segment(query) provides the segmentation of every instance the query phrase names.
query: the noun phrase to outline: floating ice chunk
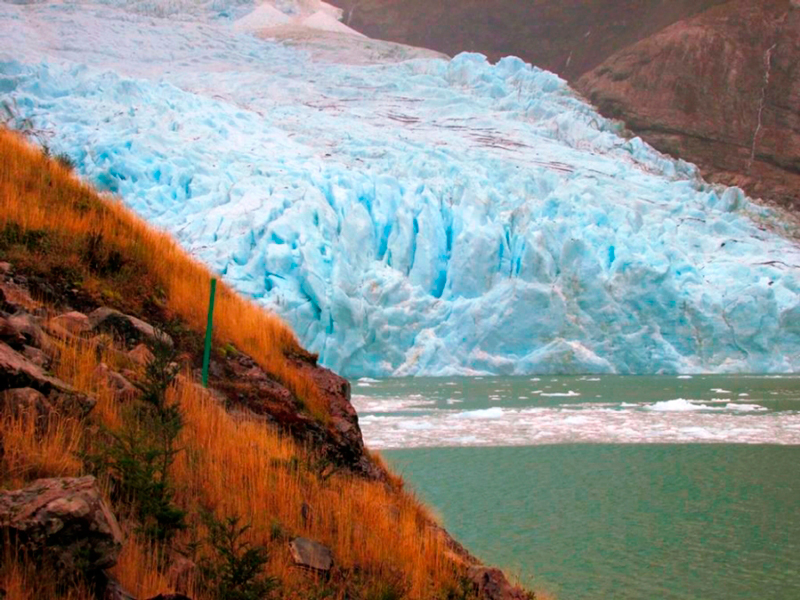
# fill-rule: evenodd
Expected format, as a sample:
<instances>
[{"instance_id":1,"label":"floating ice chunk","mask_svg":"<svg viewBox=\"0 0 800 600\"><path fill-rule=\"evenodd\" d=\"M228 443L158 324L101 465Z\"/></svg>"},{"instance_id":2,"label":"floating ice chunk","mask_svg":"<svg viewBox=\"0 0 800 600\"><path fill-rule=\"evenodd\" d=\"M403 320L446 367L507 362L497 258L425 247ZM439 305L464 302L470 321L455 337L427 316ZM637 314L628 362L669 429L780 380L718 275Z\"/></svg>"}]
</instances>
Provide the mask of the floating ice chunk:
<instances>
[{"instance_id":1,"label":"floating ice chunk","mask_svg":"<svg viewBox=\"0 0 800 600\"><path fill-rule=\"evenodd\" d=\"M720 394L729 394L733 393L731 391L719 388L713 388L709 391Z\"/></svg>"},{"instance_id":2,"label":"floating ice chunk","mask_svg":"<svg viewBox=\"0 0 800 600\"><path fill-rule=\"evenodd\" d=\"M760 405L755 404L735 403L730 403L725 406L726 410L738 411L742 412L765 411L769 409Z\"/></svg>"},{"instance_id":3,"label":"floating ice chunk","mask_svg":"<svg viewBox=\"0 0 800 600\"><path fill-rule=\"evenodd\" d=\"M680 430L682 433L698 439L715 439L717 436L712 432L707 429L700 427L685 427Z\"/></svg>"},{"instance_id":4,"label":"floating ice chunk","mask_svg":"<svg viewBox=\"0 0 800 600\"><path fill-rule=\"evenodd\" d=\"M571 390L567 392L562 392L542 393L541 396L552 397L578 397L582 395L577 392Z\"/></svg>"},{"instance_id":5,"label":"floating ice chunk","mask_svg":"<svg viewBox=\"0 0 800 600\"><path fill-rule=\"evenodd\" d=\"M401 421L397 426L398 428L411 431L421 431L433 429L434 425L426 421L415 420Z\"/></svg>"},{"instance_id":6,"label":"floating ice chunk","mask_svg":"<svg viewBox=\"0 0 800 600\"><path fill-rule=\"evenodd\" d=\"M645 408L649 410L659 412L678 412L695 411L708 410L710 407L701 404L697 404L693 401L688 400L681 398L659 402L657 402Z\"/></svg>"},{"instance_id":7,"label":"floating ice chunk","mask_svg":"<svg viewBox=\"0 0 800 600\"><path fill-rule=\"evenodd\" d=\"M693 377L690 375L680 375L676 378L679 379L684 379L684 380L688 379L692 379Z\"/></svg>"},{"instance_id":8,"label":"floating ice chunk","mask_svg":"<svg viewBox=\"0 0 800 600\"><path fill-rule=\"evenodd\" d=\"M497 407L493 408L462 412L452 415L452 418L461 419L499 419L504 416L505 412L502 408Z\"/></svg>"}]
</instances>

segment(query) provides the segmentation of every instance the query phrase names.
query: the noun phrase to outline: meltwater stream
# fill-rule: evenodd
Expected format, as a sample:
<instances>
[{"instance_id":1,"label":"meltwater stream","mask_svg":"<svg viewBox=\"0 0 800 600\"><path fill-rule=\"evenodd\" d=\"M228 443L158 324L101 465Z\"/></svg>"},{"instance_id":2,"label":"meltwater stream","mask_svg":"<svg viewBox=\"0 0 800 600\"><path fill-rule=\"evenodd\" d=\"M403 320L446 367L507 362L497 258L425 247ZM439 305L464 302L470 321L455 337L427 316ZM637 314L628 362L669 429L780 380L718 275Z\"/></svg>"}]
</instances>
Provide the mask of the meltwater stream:
<instances>
[{"instance_id":1,"label":"meltwater stream","mask_svg":"<svg viewBox=\"0 0 800 600\"><path fill-rule=\"evenodd\" d=\"M559 600L742 599L756 598L795 599L800 597L800 377L724 376L666 377L549 377L362 380L354 383L354 399L368 446L381 449L388 460L442 517L445 526L479 558L513 572L533 587L554 594Z\"/></svg>"}]
</instances>

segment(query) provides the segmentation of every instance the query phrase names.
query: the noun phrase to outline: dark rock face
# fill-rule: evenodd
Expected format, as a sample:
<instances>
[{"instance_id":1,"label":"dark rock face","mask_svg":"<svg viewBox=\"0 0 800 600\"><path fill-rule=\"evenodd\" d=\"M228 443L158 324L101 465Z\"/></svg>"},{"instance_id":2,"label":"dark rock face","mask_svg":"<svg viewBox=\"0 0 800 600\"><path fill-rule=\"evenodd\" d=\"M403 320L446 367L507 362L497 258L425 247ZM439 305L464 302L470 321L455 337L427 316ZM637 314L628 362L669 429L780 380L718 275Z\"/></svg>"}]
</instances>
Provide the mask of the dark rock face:
<instances>
[{"instance_id":1,"label":"dark rock face","mask_svg":"<svg viewBox=\"0 0 800 600\"><path fill-rule=\"evenodd\" d=\"M122 545L122 534L116 520L98 491L93 477L77 478L59 478L38 480L22 490L0 493L0 532L21 544L34 555L50 562L65 574L105 569L115 565Z\"/></svg>"},{"instance_id":2,"label":"dark rock face","mask_svg":"<svg viewBox=\"0 0 800 600\"><path fill-rule=\"evenodd\" d=\"M313 381L329 407L331 421L327 431L329 439L333 442L333 450L339 462L373 479L384 479L385 475L366 455L357 414L351 402L351 390L349 382L332 371L318 365L313 361L294 357L293 362L303 376Z\"/></svg>"},{"instance_id":3,"label":"dark rock face","mask_svg":"<svg viewBox=\"0 0 800 600\"><path fill-rule=\"evenodd\" d=\"M510 584L503 573L499 569L480 566L469 567L468 576L480 598L487 600L529 600L532 596L521 589Z\"/></svg>"},{"instance_id":4,"label":"dark rock face","mask_svg":"<svg viewBox=\"0 0 800 600\"><path fill-rule=\"evenodd\" d=\"M385 475L366 455L356 412L350 401L350 386L347 380L316 364L311 356L296 356L288 358L303 376L313 381L316 385L330 409L330 423L322 424L302 410L300 403L289 390L271 377L250 357L241 353L222 362L212 361L211 386L223 394L231 408L239 406L267 419L302 442L311 442L325 458L337 466L347 468L373 479L385 480Z\"/></svg>"},{"instance_id":5,"label":"dark rock face","mask_svg":"<svg viewBox=\"0 0 800 600\"><path fill-rule=\"evenodd\" d=\"M16 417L26 413L35 415L37 417L45 417L51 413L53 409L52 405L46 397L35 389L29 388L18 388L10 389L0 392L0 410L7 411Z\"/></svg>"},{"instance_id":6,"label":"dark rock face","mask_svg":"<svg viewBox=\"0 0 800 600\"><path fill-rule=\"evenodd\" d=\"M656 148L698 164L706 177L713 181L742 187L749 195L800 210L800 8L793 8L789 0L735 0L673 25L653 36L617 53L577 81L577 87L606 115L624 120L631 129Z\"/></svg>"}]
</instances>

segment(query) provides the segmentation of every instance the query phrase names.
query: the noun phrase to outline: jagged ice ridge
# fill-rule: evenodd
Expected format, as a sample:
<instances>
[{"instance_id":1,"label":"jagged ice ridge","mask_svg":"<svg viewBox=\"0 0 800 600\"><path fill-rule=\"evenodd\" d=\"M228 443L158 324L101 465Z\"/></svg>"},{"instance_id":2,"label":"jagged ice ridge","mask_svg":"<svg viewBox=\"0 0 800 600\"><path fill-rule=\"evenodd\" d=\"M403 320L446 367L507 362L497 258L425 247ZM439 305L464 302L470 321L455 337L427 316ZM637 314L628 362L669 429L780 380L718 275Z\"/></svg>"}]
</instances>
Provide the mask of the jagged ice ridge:
<instances>
[{"instance_id":1,"label":"jagged ice ridge","mask_svg":"<svg viewBox=\"0 0 800 600\"><path fill-rule=\"evenodd\" d=\"M0 5L0 98L7 107L9 125L28 130L55 151L69 153L81 173L101 188L115 193L147 220L164 228L236 288L284 317L324 364L349 375L373 376L536 373L780 372L800 370L800 252L769 211L752 203L737 189L717 189L702 182L693 166L666 158L636 138L624 139L619 125L602 118L555 75L509 57L492 66L481 55L463 54L450 60L340 32L278 29L258 36L237 26L253 6L216 1L161 19L126 2ZM291 16L291 1L276 6Z\"/></svg>"}]
</instances>

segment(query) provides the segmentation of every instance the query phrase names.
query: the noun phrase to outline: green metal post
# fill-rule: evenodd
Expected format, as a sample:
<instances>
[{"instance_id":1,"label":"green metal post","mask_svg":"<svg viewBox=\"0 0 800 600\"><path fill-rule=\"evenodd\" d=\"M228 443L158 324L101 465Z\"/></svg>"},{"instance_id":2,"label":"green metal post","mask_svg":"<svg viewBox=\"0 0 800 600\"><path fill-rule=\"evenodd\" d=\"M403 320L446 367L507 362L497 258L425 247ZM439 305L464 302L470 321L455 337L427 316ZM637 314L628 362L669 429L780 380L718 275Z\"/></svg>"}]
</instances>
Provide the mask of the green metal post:
<instances>
[{"instance_id":1,"label":"green metal post","mask_svg":"<svg viewBox=\"0 0 800 600\"><path fill-rule=\"evenodd\" d=\"M202 373L202 384L206 389L208 386L208 374L210 358L212 338L212 331L214 304L217 279L215 278L211 278L211 283L209 304L207 326L205 340L205 344Z\"/></svg>"}]
</instances>

